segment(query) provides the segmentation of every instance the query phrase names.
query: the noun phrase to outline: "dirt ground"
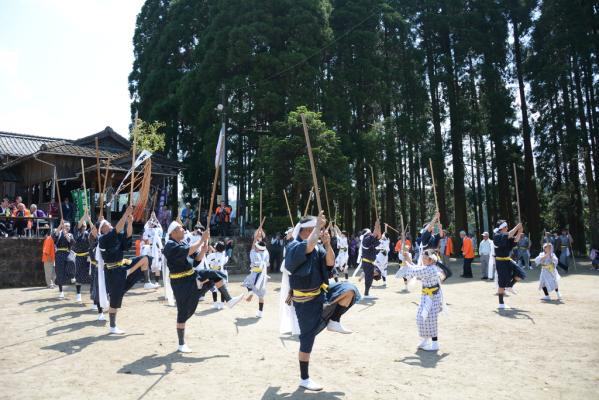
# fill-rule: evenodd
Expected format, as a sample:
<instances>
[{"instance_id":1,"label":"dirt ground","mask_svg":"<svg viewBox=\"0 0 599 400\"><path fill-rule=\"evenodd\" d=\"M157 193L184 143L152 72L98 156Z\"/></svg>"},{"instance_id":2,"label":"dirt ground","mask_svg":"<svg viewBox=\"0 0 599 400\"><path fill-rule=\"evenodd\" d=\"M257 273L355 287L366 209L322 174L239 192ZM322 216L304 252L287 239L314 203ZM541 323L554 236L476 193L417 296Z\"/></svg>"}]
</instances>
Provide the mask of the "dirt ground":
<instances>
[{"instance_id":1,"label":"dirt ground","mask_svg":"<svg viewBox=\"0 0 599 400\"><path fill-rule=\"evenodd\" d=\"M477 263L474 279L452 278L443 288L450 312L440 318L439 352L431 353L415 350L419 340L415 324L419 284L408 293L400 293L404 283L390 276L388 288L373 288L373 292L379 299L355 305L343 318L344 324L355 332L350 336L323 331L317 338L311 364L311 377L324 385L324 392L313 394L298 390L297 338L278 334L278 306L280 275L272 274L263 319L254 318L257 302L242 302L232 310L212 311L211 300L200 303L197 314L187 324L187 342L195 352L183 355L176 353L175 309L161 302L162 290L152 291L136 288L125 297L117 324L128 333L122 336L107 335L108 326L95 321L87 289L84 294L85 305L75 304L73 288L69 288L66 300L58 300L56 291L44 288L7 289L0 291L0 323L3 341L0 347L0 399L223 399L470 399L504 398L513 399L599 399L599 273L589 271L588 265L579 261L578 272L563 277L560 287L564 298L562 302L541 302L538 287L538 270L530 271L528 279L517 287L519 294L505 298L510 310L499 313L493 283L479 280ZM229 285L233 295L241 293L241 276L236 276ZM460 264L451 265L458 276Z\"/></svg>"}]
</instances>

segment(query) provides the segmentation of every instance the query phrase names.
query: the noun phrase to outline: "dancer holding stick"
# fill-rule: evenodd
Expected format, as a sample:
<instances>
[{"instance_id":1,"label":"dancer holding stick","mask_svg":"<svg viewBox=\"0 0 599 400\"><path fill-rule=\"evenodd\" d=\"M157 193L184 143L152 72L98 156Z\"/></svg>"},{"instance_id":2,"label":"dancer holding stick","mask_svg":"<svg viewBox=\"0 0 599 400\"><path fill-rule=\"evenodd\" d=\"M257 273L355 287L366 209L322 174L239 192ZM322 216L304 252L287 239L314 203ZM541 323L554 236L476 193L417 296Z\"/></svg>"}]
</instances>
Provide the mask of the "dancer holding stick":
<instances>
[{"instance_id":1,"label":"dancer holding stick","mask_svg":"<svg viewBox=\"0 0 599 400\"><path fill-rule=\"evenodd\" d=\"M309 361L316 335L326 328L331 331L342 333L352 333L341 325L340 318L354 303L360 299L360 293L355 286L347 282L329 284L328 276L335 264L335 256L331 243L331 237L325 229L327 222L322 210L315 167L305 115L301 114L302 121L310 163L314 188L319 212L318 217L310 216L303 217L295 227L292 236L292 241L287 245L285 259L285 267L290 273L289 281L290 285L290 292L286 302L293 303L300 329L300 347L298 356L300 367L300 386L308 390L321 391L323 387L309 377Z\"/></svg>"}]
</instances>

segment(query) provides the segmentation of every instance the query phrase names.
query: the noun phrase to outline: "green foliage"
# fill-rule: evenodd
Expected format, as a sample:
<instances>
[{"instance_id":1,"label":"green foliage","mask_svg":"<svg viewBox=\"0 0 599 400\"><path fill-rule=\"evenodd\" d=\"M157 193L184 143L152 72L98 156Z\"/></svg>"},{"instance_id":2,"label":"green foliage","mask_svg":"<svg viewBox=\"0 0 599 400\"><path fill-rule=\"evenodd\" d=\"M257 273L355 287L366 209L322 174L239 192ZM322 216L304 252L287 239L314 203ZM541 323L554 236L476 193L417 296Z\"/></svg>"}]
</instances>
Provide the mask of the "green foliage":
<instances>
[{"instance_id":1,"label":"green foliage","mask_svg":"<svg viewBox=\"0 0 599 400\"><path fill-rule=\"evenodd\" d=\"M164 122L155 121L151 123L146 122L138 118L137 123L134 127L132 134L134 140L138 151L145 150L152 152L159 152L165 150L165 134L159 132L160 129L166 126Z\"/></svg>"}]
</instances>

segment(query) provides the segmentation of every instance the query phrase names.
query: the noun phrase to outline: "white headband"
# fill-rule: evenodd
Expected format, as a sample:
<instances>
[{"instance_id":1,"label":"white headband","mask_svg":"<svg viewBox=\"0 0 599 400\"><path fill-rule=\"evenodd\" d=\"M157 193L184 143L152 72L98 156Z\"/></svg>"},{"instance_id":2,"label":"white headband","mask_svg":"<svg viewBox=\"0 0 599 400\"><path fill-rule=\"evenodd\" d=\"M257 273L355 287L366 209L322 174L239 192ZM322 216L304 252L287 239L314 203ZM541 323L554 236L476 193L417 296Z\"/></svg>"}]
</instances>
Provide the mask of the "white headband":
<instances>
[{"instance_id":1,"label":"white headband","mask_svg":"<svg viewBox=\"0 0 599 400\"><path fill-rule=\"evenodd\" d=\"M167 233L167 235L170 235L173 231L179 227L182 227L182 225L176 221L172 221L168 228Z\"/></svg>"},{"instance_id":2,"label":"white headband","mask_svg":"<svg viewBox=\"0 0 599 400\"><path fill-rule=\"evenodd\" d=\"M299 223L294 227L292 236L293 238L297 238L301 229L306 228L312 228L316 227L316 223L317 219L313 218L303 223Z\"/></svg>"},{"instance_id":3,"label":"white headband","mask_svg":"<svg viewBox=\"0 0 599 400\"><path fill-rule=\"evenodd\" d=\"M255 245L256 249L257 249L262 251L266 249L266 246L264 246L260 245L257 241Z\"/></svg>"},{"instance_id":4,"label":"white headband","mask_svg":"<svg viewBox=\"0 0 599 400\"><path fill-rule=\"evenodd\" d=\"M506 222L502 222L497 228L497 232L498 231L504 228L507 228L508 226Z\"/></svg>"},{"instance_id":5,"label":"white headband","mask_svg":"<svg viewBox=\"0 0 599 400\"><path fill-rule=\"evenodd\" d=\"M105 219L103 219L100 223L100 224L98 228L98 234L102 235L101 234L101 231L103 227L104 226L109 224L109 222Z\"/></svg>"}]
</instances>

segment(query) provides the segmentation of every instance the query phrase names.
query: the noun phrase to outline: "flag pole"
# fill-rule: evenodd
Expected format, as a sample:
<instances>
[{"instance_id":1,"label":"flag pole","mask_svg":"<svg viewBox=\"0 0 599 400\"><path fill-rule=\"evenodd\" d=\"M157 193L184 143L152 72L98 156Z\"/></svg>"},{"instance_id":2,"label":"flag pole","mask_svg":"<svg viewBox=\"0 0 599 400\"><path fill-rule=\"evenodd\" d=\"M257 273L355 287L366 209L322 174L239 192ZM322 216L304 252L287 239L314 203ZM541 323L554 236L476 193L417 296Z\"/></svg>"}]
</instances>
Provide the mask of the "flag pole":
<instances>
[{"instance_id":1,"label":"flag pole","mask_svg":"<svg viewBox=\"0 0 599 400\"><path fill-rule=\"evenodd\" d=\"M97 180L100 204L102 204L102 195L103 197L102 188L102 184L100 167L99 150L99 146L98 139L96 136L95 140L96 160Z\"/></svg>"},{"instance_id":2,"label":"flag pole","mask_svg":"<svg viewBox=\"0 0 599 400\"><path fill-rule=\"evenodd\" d=\"M133 193L135 178L134 180L135 174L135 169L136 147L136 130L138 122L138 118L137 113L136 113L133 131L132 134L133 144L132 149L132 153L131 176L131 180L129 198L129 206L133 206Z\"/></svg>"},{"instance_id":3,"label":"flag pole","mask_svg":"<svg viewBox=\"0 0 599 400\"><path fill-rule=\"evenodd\" d=\"M223 147L222 145L217 157L217 163L216 163L214 176L211 195L210 202L210 207L208 211L207 218L207 225L206 229L210 230L210 221L212 214L214 204L214 200L215 196L219 173L219 169L223 154ZM219 143L220 141L220 134L219 136Z\"/></svg>"}]
</instances>

